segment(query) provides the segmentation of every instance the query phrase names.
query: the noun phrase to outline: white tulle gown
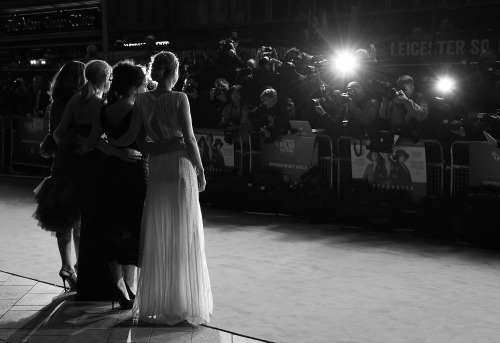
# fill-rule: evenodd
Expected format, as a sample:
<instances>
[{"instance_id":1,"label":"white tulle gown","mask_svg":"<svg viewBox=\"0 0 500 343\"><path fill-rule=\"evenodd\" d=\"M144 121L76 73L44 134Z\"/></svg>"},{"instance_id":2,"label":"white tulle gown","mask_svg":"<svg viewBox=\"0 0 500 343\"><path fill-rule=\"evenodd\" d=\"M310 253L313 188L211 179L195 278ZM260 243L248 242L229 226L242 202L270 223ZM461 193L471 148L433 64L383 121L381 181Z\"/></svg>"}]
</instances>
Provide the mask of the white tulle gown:
<instances>
[{"instance_id":1,"label":"white tulle gown","mask_svg":"<svg viewBox=\"0 0 500 343\"><path fill-rule=\"evenodd\" d=\"M167 153L149 156L149 179L142 220L141 245L139 260L138 288L133 309L133 319L146 322L173 325L185 320L193 324L207 323L213 309L213 301L205 254L203 224L199 200L197 180L195 169L185 148ZM168 92L157 98L148 93L142 94L136 99L136 104L142 113L144 125L149 138L154 141L183 136L178 120L181 92Z\"/></svg>"}]
</instances>

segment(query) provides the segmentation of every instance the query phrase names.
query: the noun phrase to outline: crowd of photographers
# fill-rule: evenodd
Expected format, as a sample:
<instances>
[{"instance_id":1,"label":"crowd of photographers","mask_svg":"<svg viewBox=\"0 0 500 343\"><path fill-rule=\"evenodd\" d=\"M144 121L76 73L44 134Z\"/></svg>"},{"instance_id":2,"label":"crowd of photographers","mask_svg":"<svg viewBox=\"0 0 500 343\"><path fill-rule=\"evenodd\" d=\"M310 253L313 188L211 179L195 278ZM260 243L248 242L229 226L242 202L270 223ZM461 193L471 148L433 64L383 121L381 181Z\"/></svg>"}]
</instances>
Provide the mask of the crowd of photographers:
<instances>
[{"instance_id":1,"label":"crowd of photographers","mask_svg":"<svg viewBox=\"0 0 500 343\"><path fill-rule=\"evenodd\" d=\"M250 131L259 131L267 144L273 142L281 135L293 133L288 120L299 120L308 121L313 129L321 129L335 143L340 136L360 137L367 136L374 131L391 131L414 142L424 138L438 139L446 145L455 140L484 140L483 130L500 139L500 76L496 52L490 48L481 53L475 72L465 75L459 81L461 87L449 96L436 96L410 75L398 75L398 71L388 69L378 64L374 53L371 49L355 51L359 63L358 70L351 74L344 74L342 68L332 72L331 63L320 56L312 56L292 47L281 59L273 47L261 46L254 60L243 58L237 40L225 39L220 44L218 55L210 58L200 54L191 62L185 61L180 69L181 75L174 89L186 93L190 103L194 128L216 128L225 130L226 140L231 144L234 137L241 137L243 143L247 142ZM36 76L30 90L21 79L9 79L2 82L0 101L4 113L20 115L40 115L38 109L48 97L46 87L40 87L41 78Z\"/></svg>"},{"instance_id":2,"label":"crowd of photographers","mask_svg":"<svg viewBox=\"0 0 500 343\"><path fill-rule=\"evenodd\" d=\"M255 59L244 60L238 55L238 42L228 39L221 42L219 55L209 62L201 55L197 56L193 63L186 62L177 89L186 93L190 101L194 127L207 128L224 128L229 136L232 131L237 130L246 138L249 131L259 131L267 143L272 142L281 135L294 132L289 127L289 120L307 120L313 129L320 129L335 142L341 136L361 137L375 131L391 131L403 138L416 142L420 139L436 139L447 145L456 140L484 140L483 130L500 139L500 75L497 70L496 52L490 48L481 53L475 72L457 76L460 87L446 95L434 92L421 81L379 65L370 50L359 49L356 54L359 64L357 72L349 75L343 74L341 69L337 72L330 70L331 63L318 56L311 56L295 48L289 49L281 60L273 47L261 46Z\"/></svg>"}]
</instances>

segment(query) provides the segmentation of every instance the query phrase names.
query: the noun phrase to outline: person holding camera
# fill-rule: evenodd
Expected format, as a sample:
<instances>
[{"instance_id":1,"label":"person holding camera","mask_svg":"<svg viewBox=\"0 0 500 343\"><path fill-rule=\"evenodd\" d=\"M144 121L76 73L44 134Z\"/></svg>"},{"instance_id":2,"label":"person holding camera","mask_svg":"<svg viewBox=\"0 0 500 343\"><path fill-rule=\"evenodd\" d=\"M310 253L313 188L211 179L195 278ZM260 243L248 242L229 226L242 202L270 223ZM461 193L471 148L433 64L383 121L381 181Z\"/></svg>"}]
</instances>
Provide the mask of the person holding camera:
<instances>
[{"instance_id":1,"label":"person holding camera","mask_svg":"<svg viewBox=\"0 0 500 343\"><path fill-rule=\"evenodd\" d=\"M380 102L372 97L371 98L358 81L352 81L347 86L347 95L339 95L344 98L342 105L346 108L346 113L345 117L348 121L348 128L358 127L354 130L356 134L362 134L370 132L372 124L377 117L380 106Z\"/></svg>"},{"instance_id":2,"label":"person holding camera","mask_svg":"<svg viewBox=\"0 0 500 343\"><path fill-rule=\"evenodd\" d=\"M234 39L229 38L219 42L219 53L216 60L216 65L217 75L227 80L233 84L236 80L237 74L237 70L244 67L244 63L238 55L236 51L237 43Z\"/></svg>"},{"instance_id":3,"label":"person holding camera","mask_svg":"<svg viewBox=\"0 0 500 343\"><path fill-rule=\"evenodd\" d=\"M379 117L388 121L391 129L398 132L402 135L417 141L422 129L422 125L428 116L429 106L427 97L415 90L413 78L407 74L399 77L396 83L396 88L390 90L383 96L379 112Z\"/></svg>"},{"instance_id":4,"label":"person holding camera","mask_svg":"<svg viewBox=\"0 0 500 343\"><path fill-rule=\"evenodd\" d=\"M209 128L214 127L216 119L211 116L207 111L210 105L208 94L199 89L198 79L192 75L188 75L185 80L183 85L182 92L186 94L187 96L190 107L192 119L192 124L194 128Z\"/></svg>"},{"instance_id":5,"label":"person holding camera","mask_svg":"<svg viewBox=\"0 0 500 343\"><path fill-rule=\"evenodd\" d=\"M232 144L235 130L239 132L241 136L241 140L244 142L248 142L249 134L252 129L252 125L249 120L248 116L251 110L251 106L244 100L242 85L234 85L229 88L228 95L230 99L229 103L223 109L220 122L219 127L226 130L225 134L226 138L225 139L228 144Z\"/></svg>"},{"instance_id":6,"label":"person holding camera","mask_svg":"<svg viewBox=\"0 0 500 343\"><path fill-rule=\"evenodd\" d=\"M217 127L222 114L222 111L229 102L228 94L229 88L229 82L224 78L217 78L214 83L214 87L211 88L209 94L209 101L210 99L209 107L204 110L210 112L210 117L216 121L211 123L210 128L215 128Z\"/></svg>"},{"instance_id":7,"label":"person holding camera","mask_svg":"<svg viewBox=\"0 0 500 343\"><path fill-rule=\"evenodd\" d=\"M267 88L261 94L261 98L262 104L255 108L249 115L249 120L252 124L254 130L258 130L264 138L264 143L272 143L281 135L287 134L290 130L290 126L286 108L283 104L278 101L278 95L276 90L272 88Z\"/></svg>"}]
</instances>

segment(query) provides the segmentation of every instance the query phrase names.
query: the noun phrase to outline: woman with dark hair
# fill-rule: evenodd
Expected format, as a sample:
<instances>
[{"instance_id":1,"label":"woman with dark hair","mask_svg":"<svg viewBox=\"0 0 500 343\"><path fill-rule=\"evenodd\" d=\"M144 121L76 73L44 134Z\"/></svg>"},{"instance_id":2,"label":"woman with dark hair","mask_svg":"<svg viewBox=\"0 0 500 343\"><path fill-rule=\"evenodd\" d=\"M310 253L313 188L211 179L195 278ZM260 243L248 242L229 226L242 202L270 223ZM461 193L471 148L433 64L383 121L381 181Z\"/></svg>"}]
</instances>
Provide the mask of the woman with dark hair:
<instances>
[{"instance_id":1,"label":"woman with dark hair","mask_svg":"<svg viewBox=\"0 0 500 343\"><path fill-rule=\"evenodd\" d=\"M115 292L118 297L122 309L131 309L136 291L136 273L138 262L141 221L147 184L148 170L147 158L145 153L137 163L133 163L111 156L105 161L105 204L106 210L105 225L108 249L106 253ZM145 69L129 60L118 62L113 68L112 81L107 98L108 102L102 109L101 119L104 132L109 139L118 139L128 131L132 116L132 110L136 97L146 91L147 83ZM152 153L169 151L169 144L148 144L144 142L139 143L134 142L126 148Z\"/></svg>"},{"instance_id":2,"label":"woman with dark hair","mask_svg":"<svg viewBox=\"0 0 500 343\"><path fill-rule=\"evenodd\" d=\"M52 136L60 122L66 105L71 98L85 82L84 70L85 66L82 62L72 61L64 64L54 77L51 84L50 93L52 101L47 110L49 117L49 134L40 148L43 157L54 157L51 170L51 176L42 182L35 191L35 197L38 205L33 216L37 221L40 227L55 234L62 263L59 274L62 279L65 289L67 281L69 289L76 289L76 272L77 264L73 267L71 255L72 251L71 244L72 236L77 257L80 238L80 209L78 203L74 200L76 190L75 179L76 156L66 144L57 150Z\"/></svg>"},{"instance_id":3,"label":"woman with dark hair","mask_svg":"<svg viewBox=\"0 0 500 343\"><path fill-rule=\"evenodd\" d=\"M143 214L139 263L140 268L137 293L132 318L146 322L173 325L186 320L194 325L208 322L213 306L211 287L205 255L203 224L198 192L205 190L206 182L203 166L192 126L188 100L185 93L171 91L178 79L179 61L172 52L160 52L152 57L150 66L151 78L159 84L154 91L139 95L135 101L132 122L129 132L111 144L118 146L126 146L141 136L147 135L151 141L158 142L176 137L185 139L185 148L179 149L161 154L149 156L149 180Z\"/></svg>"}]
</instances>

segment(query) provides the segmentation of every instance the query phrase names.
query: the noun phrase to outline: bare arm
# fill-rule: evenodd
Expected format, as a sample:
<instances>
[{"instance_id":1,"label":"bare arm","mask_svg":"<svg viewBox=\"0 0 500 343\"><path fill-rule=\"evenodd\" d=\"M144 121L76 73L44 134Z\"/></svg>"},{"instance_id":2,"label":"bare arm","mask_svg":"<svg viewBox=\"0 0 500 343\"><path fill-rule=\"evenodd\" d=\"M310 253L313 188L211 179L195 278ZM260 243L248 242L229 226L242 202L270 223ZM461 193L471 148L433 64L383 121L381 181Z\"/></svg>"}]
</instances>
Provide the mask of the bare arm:
<instances>
[{"instance_id":1,"label":"bare arm","mask_svg":"<svg viewBox=\"0 0 500 343\"><path fill-rule=\"evenodd\" d=\"M77 100L78 94L77 96L72 97L66 106L63 113L61 120L59 124L55 130L53 136L55 141L58 146L62 139L67 132L71 126L73 122L73 116L72 109L74 105Z\"/></svg>"},{"instance_id":2,"label":"bare arm","mask_svg":"<svg viewBox=\"0 0 500 343\"><path fill-rule=\"evenodd\" d=\"M196 169L198 174L198 180L200 191L204 190L206 183L203 166L196 139L192 126L191 116L190 111L189 103L187 97L184 93L179 93L181 98L179 117L179 122L183 133L186 146L187 150L192 162Z\"/></svg>"}]
</instances>

